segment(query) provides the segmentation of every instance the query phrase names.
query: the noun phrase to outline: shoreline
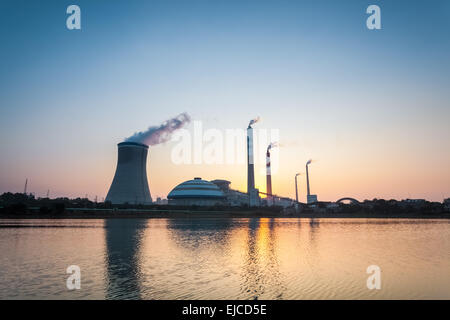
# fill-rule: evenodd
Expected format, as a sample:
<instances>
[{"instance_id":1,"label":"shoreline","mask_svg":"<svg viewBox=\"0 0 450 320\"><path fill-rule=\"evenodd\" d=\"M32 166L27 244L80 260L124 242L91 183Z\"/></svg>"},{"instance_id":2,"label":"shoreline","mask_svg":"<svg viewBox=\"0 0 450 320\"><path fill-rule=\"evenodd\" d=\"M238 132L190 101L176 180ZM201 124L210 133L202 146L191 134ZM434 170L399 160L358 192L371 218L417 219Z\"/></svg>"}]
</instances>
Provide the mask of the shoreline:
<instances>
[{"instance_id":1,"label":"shoreline","mask_svg":"<svg viewBox=\"0 0 450 320\"><path fill-rule=\"evenodd\" d=\"M39 214L35 213L17 214L0 214L0 219L160 219L164 218L173 219L229 218L295 218L324 218L337 219L342 218L347 219L351 218L374 219L444 219L450 219L450 213L433 214L421 213L410 213L388 214L360 212L358 213L310 213L282 214L276 213L272 214L259 212L238 212L216 211L192 211L184 210L179 212L171 211L167 212L157 211L149 212L147 211L141 212L134 210L124 210L115 212L86 212L68 211L58 214Z\"/></svg>"}]
</instances>

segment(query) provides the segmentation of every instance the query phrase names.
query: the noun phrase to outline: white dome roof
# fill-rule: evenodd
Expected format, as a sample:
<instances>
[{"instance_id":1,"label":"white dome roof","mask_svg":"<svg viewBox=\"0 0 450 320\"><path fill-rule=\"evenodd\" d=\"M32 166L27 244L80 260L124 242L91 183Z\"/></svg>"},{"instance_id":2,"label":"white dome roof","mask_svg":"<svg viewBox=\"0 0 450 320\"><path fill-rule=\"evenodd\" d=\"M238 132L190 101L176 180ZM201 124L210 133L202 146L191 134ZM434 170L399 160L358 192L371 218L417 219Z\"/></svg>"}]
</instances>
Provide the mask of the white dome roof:
<instances>
[{"instance_id":1,"label":"white dome roof","mask_svg":"<svg viewBox=\"0 0 450 320\"><path fill-rule=\"evenodd\" d=\"M168 195L168 199L184 199L188 198L217 199L221 199L225 197L223 193L218 186L211 182L204 180L200 178L194 178L193 180L189 180L182 183L176 186Z\"/></svg>"}]
</instances>

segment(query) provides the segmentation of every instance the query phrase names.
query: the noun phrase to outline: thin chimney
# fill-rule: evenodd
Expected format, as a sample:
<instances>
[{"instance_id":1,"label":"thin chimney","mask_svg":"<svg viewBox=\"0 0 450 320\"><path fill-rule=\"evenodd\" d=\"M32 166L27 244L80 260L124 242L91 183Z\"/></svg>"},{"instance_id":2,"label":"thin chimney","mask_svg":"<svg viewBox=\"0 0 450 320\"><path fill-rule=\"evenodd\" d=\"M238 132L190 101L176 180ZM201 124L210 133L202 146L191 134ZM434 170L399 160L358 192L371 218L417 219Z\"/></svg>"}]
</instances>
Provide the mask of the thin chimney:
<instances>
[{"instance_id":1,"label":"thin chimney","mask_svg":"<svg viewBox=\"0 0 450 320\"><path fill-rule=\"evenodd\" d=\"M250 195L251 191L254 190L255 186L254 173L254 165L253 144L253 130L251 126L252 122L248 125L247 132L247 147L248 177L247 193Z\"/></svg>"},{"instance_id":2,"label":"thin chimney","mask_svg":"<svg viewBox=\"0 0 450 320\"><path fill-rule=\"evenodd\" d=\"M24 193L26 196L27 192L27 185L28 179L26 178L24 189Z\"/></svg>"},{"instance_id":3,"label":"thin chimney","mask_svg":"<svg viewBox=\"0 0 450 320\"><path fill-rule=\"evenodd\" d=\"M266 181L267 189L266 191L268 199L269 201L272 197L272 192L271 175L271 171L270 152L270 144L268 148L267 147L266 160Z\"/></svg>"},{"instance_id":4,"label":"thin chimney","mask_svg":"<svg viewBox=\"0 0 450 320\"><path fill-rule=\"evenodd\" d=\"M310 191L309 176L309 172L308 167L311 162L311 160L309 160L306 164L306 170L307 186L307 193L308 197L310 195Z\"/></svg>"}]
</instances>

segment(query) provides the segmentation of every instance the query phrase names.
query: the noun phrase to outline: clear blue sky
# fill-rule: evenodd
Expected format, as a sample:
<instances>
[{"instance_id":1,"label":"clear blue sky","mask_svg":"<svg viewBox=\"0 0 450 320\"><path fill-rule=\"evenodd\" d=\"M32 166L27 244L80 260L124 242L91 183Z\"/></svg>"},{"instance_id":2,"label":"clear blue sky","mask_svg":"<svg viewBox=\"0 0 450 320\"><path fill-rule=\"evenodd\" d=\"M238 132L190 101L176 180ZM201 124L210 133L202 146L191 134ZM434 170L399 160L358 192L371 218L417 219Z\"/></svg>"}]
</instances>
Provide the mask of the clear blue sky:
<instances>
[{"instance_id":1,"label":"clear blue sky","mask_svg":"<svg viewBox=\"0 0 450 320\"><path fill-rule=\"evenodd\" d=\"M50 188L54 196L105 195L114 172L116 152L115 144L133 133L185 111L206 126L220 129L242 127L256 115L262 116L261 126L280 129L282 138L294 146L284 149L286 167L274 184L282 194L292 196L291 175L297 171L293 159L302 164L310 157L317 158L315 190L322 199L332 200L342 195L363 198L384 197L389 198L422 197L437 200L450 195L450 89L450 1L378 1L319 1L100 1L0 1L0 145L0 191L21 191L25 178L30 178L30 190L41 196ZM166 196L172 186L198 172L209 177L216 168L170 168L176 174L166 179L153 173L170 161L170 146L160 146L152 153L149 174L152 195ZM66 27L66 9L71 3L81 6L82 31L69 31ZM381 6L382 30L371 31L366 28L366 9L371 3ZM245 173L238 173L232 168L220 168L223 177L231 175L237 185L245 183Z\"/></svg>"}]
</instances>

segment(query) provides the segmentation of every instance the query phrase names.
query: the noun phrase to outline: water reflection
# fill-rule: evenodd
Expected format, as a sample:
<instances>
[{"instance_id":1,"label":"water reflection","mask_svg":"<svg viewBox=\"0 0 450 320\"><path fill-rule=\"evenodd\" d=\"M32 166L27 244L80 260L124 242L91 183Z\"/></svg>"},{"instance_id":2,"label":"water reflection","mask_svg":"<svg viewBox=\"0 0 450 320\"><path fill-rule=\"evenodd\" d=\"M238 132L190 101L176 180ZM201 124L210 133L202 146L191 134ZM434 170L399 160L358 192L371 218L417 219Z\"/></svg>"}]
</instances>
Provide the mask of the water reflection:
<instances>
[{"instance_id":1,"label":"water reflection","mask_svg":"<svg viewBox=\"0 0 450 320\"><path fill-rule=\"evenodd\" d=\"M422 223L373 221L308 219L272 219L268 218L242 219L200 219L154 219L146 220L122 219L105 221L106 248L105 255L106 270L105 283L106 299L330 299L391 298L417 297L416 292L427 292L426 297L437 297L448 296L447 286L442 283L443 279L448 284L449 250L434 250L440 246L448 248L448 244L441 241L450 233L447 222ZM368 292L366 286L366 267L374 263L378 264L385 270L385 292ZM416 238L427 238L418 245ZM425 286L425 278L433 287ZM417 288L415 292L404 288Z\"/></svg>"},{"instance_id":2,"label":"water reflection","mask_svg":"<svg viewBox=\"0 0 450 320\"><path fill-rule=\"evenodd\" d=\"M316 236L316 234L319 229L320 224L318 219L312 218L311 217L309 223L310 229L309 227L310 242L313 246L314 245Z\"/></svg>"},{"instance_id":3,"label":"water reflection","mask_svg":"<svg viewBox=\"0 0 450 320\"><path fill-rule=\"evenodd\" d=\"M138 219L109 219L105 221L106 235L106 292L106 299L141 299L140 271L139 256L141 245L142 234L146 227L147 221Z\"/></svg>"},{"instance_id":4,"label":"water reflection","mask_svg":"<svg viewBox=\"0 0 450 320\"><path fill-rule=\"evenodd\" d=\"M281 270L279 254L294 246L294 243L287 243L287 248L280 244L278 233L282 230L287 230L284 225L291 225L295 236L299 238L301 221L291 222L268 218L234 220L230 219L192 219L153 221L129 219L110 219L105 222L106 233L106 299L128 299L159 298L154 295L155 291L161 291L165 298L201 298L196 296L191 296L192 292L184 293L180 283L196 283L197 279L202 279L199 284L212 283L237 271L239 290L236 294L239 298L250 299L284 299L287 288L287 277ZM171 252L174 258L158 266L159 272L164 274L164 283L151 272L157 262L153 259L164 251ZM320 225L316 219L309 219L308 242L309 250L315 251L315 234ZM306 257L299 258L308 260L306 264L311 265L311 256L318 257L310 252ZM227 288L217 287L218 293L226 296ZM227 261L228 265L224 265L223 261ZM230 272L225 271L230 267Z\"/></svg>"},{"instance_id":5,"label":"water reflection","mask_svg":"<svg viewBox=\"0 0 450 320\"><path fill-rule=\"evenodd\" d=\"M285 289L279 268L279 260L277 254L277 242L274 219L261 218L263 219L250 219L248 226L247 246L245 256L244 264L241 274L241 291L247 298L254 299L258 299L270 290L270 295L278 299L282 298Z\"/></svg>"},{"instance_id":6,"label":"water reflection","mask_svg":"<svg viewBox=\"0 0 450 320\"><path fill-rule=\"evenodd\" d=\"M185 256L189 256L186 266L195 271L185 269L186 274L193 278L208 277L212 278L215 273L223 274L227 277L233 277L225 269L239 270L239 290L236 294L245 299L257 299L263 297L273 297L281 299L286 288L283 283L283 279L280 271L277 238L277 224L275 219L261 218L236 220L230 219L204 219L182 220L169 220L167 225L171 239L182 252L183 260ZM226 294L227 288L222 288L222 295ZM228 260L228 265L223 264L222 259Z\"/></svg>"},{"instance_id":7,"label":"water reflection","mask_svg":"<svg viewBox=\"0 0 450 320\"><path fill-rule=\"evenodd\" d=\"M244 266L241 272L242 281L241 286L241 290L243 294L248 294L255 299L264 292L264 288L261 282L262 277L262 273L258 259L257 231L259 227L259 219L250 219L248 226L248 230L247 247L246 249Z\"/></svg>"},{"instance_id":8,"label":"water reflection","mask_svg":"<svg viewBox=\"0 0 450 320\"><path fill-rule=\"evenodd\" d=\"M206 218L200 219L174 220L175 219L168 220L167 226L170 232L171 239L178 245L184 248L195 249L212 245L219 245L222 247L227 245L232 231L237 226L233 224L231 219L214 219Z\"/></svg>"}]
</instances>

